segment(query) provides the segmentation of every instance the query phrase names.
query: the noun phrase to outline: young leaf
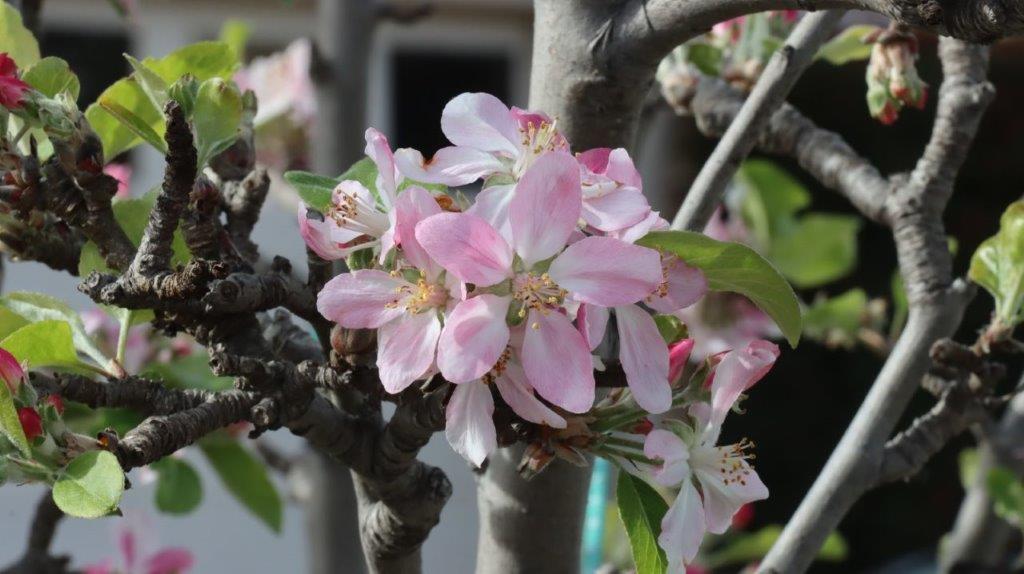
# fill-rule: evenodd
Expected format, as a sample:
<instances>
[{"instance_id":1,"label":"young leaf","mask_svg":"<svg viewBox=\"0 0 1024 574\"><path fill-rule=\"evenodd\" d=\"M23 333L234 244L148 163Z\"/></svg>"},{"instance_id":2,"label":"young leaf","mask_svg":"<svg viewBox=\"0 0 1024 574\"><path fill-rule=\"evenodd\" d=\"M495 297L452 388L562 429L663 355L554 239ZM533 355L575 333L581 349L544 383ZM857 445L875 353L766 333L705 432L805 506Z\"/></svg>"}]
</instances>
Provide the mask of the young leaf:
<instances>
[{"instance_id":1,"label":"young leaf","mask_svg":"<svg viewBox=\"0 0 1024 574\"><path fill-rule=\"evenodd\" d=\"M660 495L642 480L626 472L620 472L616 489L616 496L620 516L630 541L637 574L663 574L666 570L668 562L663 550L657 545L657 539L660 533L662 520L669 507Z\"/></svg>"},{"instance_id":2,"label":"young leaf","mask_svg":"<svg viewBox=\"0 0 1024 574\"><path fill-rule=\"evenodd\" d=\"M139 138L148 143L163 154L167 153L166 143L158 132L143 118L137 115L131 110L114 101L101 97L98 103L101 108Z\"/></svg>"},{"instance_id":3,"label":"young leaf","mask_svg":"<svg viewBox=\"0 0 1024 574\"><path fill-rule=\"evenodd\" d=\"M284 174L285 180L296 188L300 197L308 206L321 211L325 211L331 203L333 189L342 180L327 177L304 171L289 171Z\"/></svg>"},{"instance_id":4,"label":"young leaf","mask_svg":"<svg viewBox=\"0 0 1024 574\"><path fill-rule=\"evenodd\" d=\"M238 56L228 44L218 41L203 41L180 48L159 59L153 58L147 58L142 62L159 75L163 80L169 84L173 83L187 73L193 75L201 82L213 78L229 79L239 66Z\"/></svg>"},{"instance_id":5,"label":"young leaf","mask_svg":"<svg viewBox=\"0 0 1024 574\"><path fill-rule=\"evenodd\" d=\"M130 241L137 247L140 243L151 212L155 204L158 190L154 190L141 197L116 201L112 205L115 219L124 230ZM88 241L83 247L79 264L79 276L85 277L93 271L112 272L106 265L95 243ZM174 255L172 261L173 265L186 263L190 259L190 255L179 229L175 234L172 244Z\"/></svg>"},{"instance_id":6,"label":"young leaf","mask_svg":"<svg viewBox=\"0 0 1024 574\"><path fill-rule=\"evenodd\" d=\"M958 458L958 466L960 479L962 487L966 490L973 486L977 476L979 457L978 449L968 448L960 452Z\"/></svg>"},{"instance_id":7,"label":"young leaf","mask_svg":"<svg viewBox=\"0 0 1024 574\"><path fill-rule=\"evenodd\" d=\"M789 232L772 237L768 256L781 272L798 288L808 288L817 287L838 279L850 273L857 264L857 237L861 224L860 219L854 216L836 214L812 213L799 218Z\"/></svg>"},{"instance_id":8,"label":"young leaf","mask_svg":"<svg viewBox=\"0 0 1024 574\"><path fill-rule=\"evenodd\" d=\"M229 20L224 22L220 30L219 36L219 40L230 47L238 60L242 59L245 53L246 44L251 33L249 26L244 21L238 20Z\"/></svg>"},{"instance_id":9,"label":"young leaf","mask_svg":"<svg viewBox=\"0 0 1024 574\"><path fill-rule=\"evenodd\" d=\"M242 97L236 85L216 77L203 82L199 87L193 112L193 124L195 132L199 166L203 166L213 157L226 149L237 140L242 113Z\"/></svg>"},{"instance_id":10,"label":"young leaf","mask_svg":"<svg viewBox=\"0 0 1024 574\"><path fill-rule=\"evenodd\" d=\"M71 326L67 322L59 320L42 320L27 325L9 335L0 342L0 346L9 351L19 362L24 361L28 362L30 368L51 367L59 367L74 370L82 369L84 365L78 358L73 342Z\"/></svg>"},{"instance_id":11,"label":"young leaf","mask_svg":"<svg viewBox=\"0 0 1024 574\"><path fill-rule=\"evenodd\" d=\"M13 398L12 394L6 384L0 383L0 430L21 453L26 458L31 458L31 453L30 446L22 428Z\"/></svg>"},{"instance_id":12,"label":"young leaf","mask_svg":"<svg viewBox=\"0 0 1024 574\"><path fill-rule=\"evenodd\" d=\"M7 2L0 2L0 53L5 52L11 57L20 68L26 68L39 61L40 57L38 42L29 30L24 27L20 12Z\"/></svg>"},{"instance_id":13,"label":"young leaf","mask_svg":"<svg viewBox=\"0 0 1024 574\"><path fill-rule=\"evenodd\" d=\"M723 58L723 54L721 49L713 45L701 42L696 42L686 45L686 59L695 66L703 73L712 76L718 76L721 71L721 63Z\"/></svg>"},{"instance_id":14,"label":"young leaf","mask_svg":"<svg viewBox=\"0 0 1024 574\"><path fill-rule=\"evenodd\" d=\"M250 511L276 533L280 532L282 524L282 503L276 488L267 475L266 468L236 441L224 434L207 437L199 443L201 449L229 492Z\"/></svg>"},{"instance_id":15,"label":"young leaf","mask_svg":"<svg viewBox=\"0 0 1024 574\"><path fill-rule=\"evenodd\" d=\"M71 71L67 62L61 58L53 57L46 57L25 69L22 79L34 88L49 98L53 98L64 92L70 93L72 99L77 100L80 90L80 82L76 75Z\"/></svg>"},{"instance_id":16,"label":"young leaf","mask_svg":"<svg viewBox=\"0 0 1024 574\"><path fill-rule=\"evenodd\" d=\"M674 254L689 265L700 268L704 272L710 290L734 292L745 296L773 318L790 344L795 347L799 341L802 325L799 302L791 286L773 266L757 253L745 245L717 241L699 233L680 231L652 232L636 243Z\"/></svg>"},{"instance_id":17,"label":"young leaf","mask_svg":"<svg viewBox=\"0 0 1024 574\"><path fill-rule=\"evenodd\" d=\"M856 288L834 297L818 299L803 313L804 334L814 340L850 347L856 342L866 310L868 299L866 294L862 289Z\"/></svg>"},{"instance_id":18,"label":"young leaf","mask_svg":"<svg viewBox=\"0 0 1024 574\"><path fill-rule=\"evenodd\" d=\"M745 191L740 210L744 221L753 231L760 245L769 246L773 236L786 232L791 227L796 214L810 204L811 198L810 194L802 184L785 171L772 162L761 160L748 160L743 163L737 173L737 181Z\"/></svg>"},{"instance_id":19,"label":"young leaf","mask_svg":"<svg viewBox=\"0 0 1024 574\"><path fill-rule=\"evenodd\" d=\"M29 321L5 307L0 306L0 340L29 323Z\"/></svg>"},{"instance_id":20,"label":"young leaf","mask_svg":"<svg viewBox=\"0 0 1024 574\"><path fill-rule=\"evenodd\" d=\"M997 234L985 240L977 249L972 257L969 272L969 278L987 290L995 298L997 318L1011 328L1024 319L1024 235L1024 199L1011 204L1001 217L999 230Z\"/></svg>"},{"instance_id":21,"label":"young leaf","mask_svg":"<svg viewBox=\"0 0 1024 574\"><path fill-rule=\"evenodd\" d=\"M219 377L214 375L210 369L207 357L202 353L197 353L166 363L155 363L148 366L145 372L163 380L175 387L186 389L199 389L211 391L219 391L229 389L233 386L233 379L229 377Z\"/></svg>"},{"instance_id":22,"label":"young leaf","mask_svg":"<svg viewBox=\"0 0 1024 574\"><path fill-rule=\"evenodd\" d=\"M1012 524L1019 526L1024 525L1024 485L1012 471L997 466L990 471L986 481L987 491L993 500L995 513Z\"/></svg>"},{"instance_id":23,"label":"young leaf","mask_svg":"<svg viewBox=\"0 0 1024 574\"><path fill-rule=\"evenodd\" d=\"M872 44L865 42L866 38L874 32L880 31L879 27L870 25L850 26L821 47L815 57L823 59L834 65L842 65L849 62L869 59L872 49Z\"/></svg>"},{"instance_id":24,"label":"young leaf","mask_svg":"<svg viewBox=\"0 0 1024 574\"><path fill-rule=\"evenodd\" d=\"M686 337L687 335L687 328L678 317L671 315L663 315L659 314L654 316L654 319L660 334L667 344L672 344Z\"/></svg>"},{"instance_id":25,"label":"young leaf","mask_svg":"<svg viewBox=\"0 0 1024 574\"><path fill-rule=\"evenodd\" d=\"M729 542L709 555L703 563L707 567L714 569L735 564L744 564L758 560L764 557L781 534L782 528L777 525L769 525L753 533L743 532L734 534L729 538ZM833 562L845 560L848 551L846 542L836 531L829 535L818 554L816 559Z\"/></svg>"},{"instance_id":26,"label":"young leaf","mask_svg":"<svg viewBox=\"0 0 1024 574\"><path fill-rule=\"evenodd\" d=\"M67 323L71 329L75 348L89 356L100 366L105 366L109 360L87 332L79 314L64 302L48 295L30 292L14 292L0 299L0 304L30 321L59 320Z\"/></svg>"},{"instance_id":27,"label":"young leaf","mask_svg":"<svg viewBox=\"0 0 1024 574\"><path fill-rule=\"evenodd\" d=\"M157 110L163 110L168 98L168 84L157 74L143 63L128 54L123 54L134 70L133 78L147 96Z\"/></svg>"},{"instance_id":28,"label":"young leaf","mask_svg":"<svg viewBox=\"0 0 1024 574\"><path fill-rule=\"evenodd\" d=\"M155 506L164 513L178 515L190 513L198 507L201 502L203 494L201 479L195 469L187 461L172 457L167 457L150 465L158 474L158 480L155 493Z\"/></svg>"},{"instance_id":29,"label":"young leaf","mask_svg":"<svg viewBox=\"0 0 1024 574\"><path fill-rule=\"evenodd\" d=\"M116 510L124 491L124 473L116 457L108 451L96 450L83 453L70 462L54 484L52 496L57 506L68 515L83 518L98 518L107 515Z\"/></svg>"}]
</instances>

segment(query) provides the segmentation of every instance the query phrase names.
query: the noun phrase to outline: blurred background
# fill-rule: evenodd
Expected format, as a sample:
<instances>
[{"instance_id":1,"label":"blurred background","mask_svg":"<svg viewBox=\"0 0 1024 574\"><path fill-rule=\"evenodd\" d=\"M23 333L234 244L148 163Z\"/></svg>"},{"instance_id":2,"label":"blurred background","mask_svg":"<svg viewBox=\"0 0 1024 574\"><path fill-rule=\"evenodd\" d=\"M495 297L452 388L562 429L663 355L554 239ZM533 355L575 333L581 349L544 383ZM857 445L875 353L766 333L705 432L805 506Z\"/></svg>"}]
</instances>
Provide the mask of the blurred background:
<instances>
[{"instance_id":1,"label":"blurred background","mask_svg":"<svg viewBox=\"0 0 1024 574\"><path fill-rule=\"evenodd\" d=\"M362 154L362 130L369 124L386 133L394 147L415 147L429 153L447 143L439 129L440 110L451 97L466 91L488 91L510 104L526 107L531 51L531 2L527 0L433 0L379 5L370 26L346 18L365 17L370 1L222 0L217 2L137 0L125 20L105 0L46 0L42 11L41 46L43 54L65 58L82 81L81 108L130 71L121 54L158 57L188 43L216 38L225 22L238 19L248 27L247 59L279 52L299 37L313 41L312 67L319 81L318 118L312 122L309 143L276 158L279 168L298 167L336 175ZM784 523L801 499L855 411L882 363L877 353L861 345L836 349L808 339L796 350L786 349L775 368L745 403L746 416L730 418L725 439L752 438L757 444L757 468L772 497L755 505L748 529ZM816 564L816 572L907 572L933 558L940 537L950 529L962 495L956 462L959 450L972 442L961 436L909 483L879 488L860 501L839 528L848 545L845 561ZM958 240L956 271L963 274L976 245L996 231L1001 211L1021 194L1024 177L1024 57L1024 41L1003 41L994 48L990 75L998 93L960 177L947 217L947 231ZM179 519L154 512L151 486L136 486L124 499L127 513L148 513L161 544L187 546L197 556L196 572L302 572L308 570L307 529L301 504L287 504L283 530L276 535L252 518L223 489L200 457L190 457L204 476L205 501L196 513ZM836 131L887 174L911 169L928 137L935 106L906 111L894 126L882 126L869 117L865 103L864 61L837 67L817 63L801 80L789 101L820 125ZM697 133L690 118L678 117L653 91L634 154L652 204L670 219L714 143ZM455 492L424 548L425 572L471 572L474 564L477 521L473 473L438 434L421 456L449 473ZM827 286L800 291L804 301L860 287L871 297L889 298L895 258L889 231L865 222L856 237L858 256L851 273ZM296 228L294 193L281 182L275 185L253 236L265 255L281 254L303 269L304 246ZM0 565L14 560L21 552L27 523L41 490L30 487L0 488ZM80 565L114 554L110 521L64 521L53 550L70 553ZM66 299L84 311L93 305L75 290L75 280L33 263L9 263L3 289L40 291ZM121 159L132 167L131 189L146 191L162 178L162 157L140 146ZM811 191L812 210L843 214L854 213L841 198L820 187L786 159L771 158ZM990 298L976 298L958 339L970 342L991 311ZM933 38L923 37L919 71L934 89L941 81ZM283 452L300 453L303 442L279 431L270 438ZM301 500L310 486L277 476L283 494ZM929 409L934 399L921 392L906 419Z\"/></svg>"}]
</instances>

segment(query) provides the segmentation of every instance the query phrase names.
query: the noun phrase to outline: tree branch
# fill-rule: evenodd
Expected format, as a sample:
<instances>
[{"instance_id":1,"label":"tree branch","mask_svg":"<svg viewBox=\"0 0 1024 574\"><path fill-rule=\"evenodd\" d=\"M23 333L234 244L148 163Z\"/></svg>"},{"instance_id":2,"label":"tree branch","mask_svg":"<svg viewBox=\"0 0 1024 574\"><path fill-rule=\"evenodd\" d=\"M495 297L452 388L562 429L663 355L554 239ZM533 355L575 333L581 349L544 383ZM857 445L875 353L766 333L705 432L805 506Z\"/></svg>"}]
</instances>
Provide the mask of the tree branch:
<instances>
[{"instance_id":1,"label":"tree branch","mask_svg":"<svg viewBox=\"0 0 1024 574\"><path fill-rule=\"evenodd\" d=\"M845 12L837 10L808 15L798 23L783 46L773 54L749 96L693 183L672 223L672 230L702 231L717 206L740 164L749 154L757 142L757 138L774 113L782 104L804 71L811 63L820 46L830 37Z\"/></svg>"}]
</instances>

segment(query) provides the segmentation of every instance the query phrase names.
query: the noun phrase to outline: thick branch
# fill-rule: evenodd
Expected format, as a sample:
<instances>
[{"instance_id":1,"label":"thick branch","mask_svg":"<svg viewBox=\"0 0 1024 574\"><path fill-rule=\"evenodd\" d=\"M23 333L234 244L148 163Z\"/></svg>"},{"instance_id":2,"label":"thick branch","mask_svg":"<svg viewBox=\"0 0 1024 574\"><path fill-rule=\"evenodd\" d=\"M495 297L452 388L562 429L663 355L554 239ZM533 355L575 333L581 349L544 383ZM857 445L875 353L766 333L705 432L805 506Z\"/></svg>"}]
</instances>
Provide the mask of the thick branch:
<instances>
[{"instance_id":1,"label":"thick branch","mask_svg":"<svg viewBox=\"0 0 1024 574\"><path fill-rule=\"evenodd\" d=\"M672 229L701 232L717 206L739 166L756 144L757 138L774 113L782 104L823 43L831 36L836 25L843 16L844 11L827 11L808 15L797 24L784 46L773 54L749 96L693 183L672 223Z\"/></svg>"}]
</instances>

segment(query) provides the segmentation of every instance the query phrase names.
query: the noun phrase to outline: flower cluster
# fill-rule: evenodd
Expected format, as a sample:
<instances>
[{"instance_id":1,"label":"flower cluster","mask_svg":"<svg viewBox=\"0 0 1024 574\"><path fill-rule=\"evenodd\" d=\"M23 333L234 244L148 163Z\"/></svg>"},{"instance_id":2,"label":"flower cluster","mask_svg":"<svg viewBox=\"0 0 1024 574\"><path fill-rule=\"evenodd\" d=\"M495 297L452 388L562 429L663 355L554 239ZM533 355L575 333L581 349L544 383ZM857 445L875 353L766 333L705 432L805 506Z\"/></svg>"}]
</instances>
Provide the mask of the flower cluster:
<instances>
[{"instance_id":1,"label":"flower cluster","mask_svg":"<svg viewBox=\"0 0 1024 574\"><path fill-rule=\"evenodd\" d=\"M492 387L520 418L538 424L564 429L567 415L590 411L595 399L595 359L592 355L611 323L618 330L619 358L636 402L652 414L670 409L669 352L650 313L641 305L666 313L691 305L707 290L703 274L676 259L631 243L652 229L668 225L645 201L640 177L625 149L594 149L573 156L555 121L543 114L508 107L488 94L461 94L448 103L442 115L441 128L453 145L440 150L429 160L413 148L393 151L384 135L373 129L366 131L366 153L377 167L375 177L339 182L329 205L322 213L300 205L299 228L309 247L324 259L341 259L360 252L372 253L369 266L334 277L318 296L318 308L325 317L348 329L377 329L379 377L388 393L399 393L417 380L439 374L456 386L447 408L447 436L455 449L478 466L496 446ZM471 205L436 190L440 186L463 186L483 179L483 187Z\"/></svg>"},{"instance_id":2,"label":"flower cluster","mask_svg":"<svg viewBox=\"0 0 1024 574\"><path fill-rule=\"evenodd\" d=\"M918 41L912 32L898 27L892 27L882 32L875 38L867 71L867 101L870 113L884 125L890 125L896 121L900 112L904 106L911 106L922 110L927 102L928 86L918 75L915 67L918 56Z\"/></svg>"}]
</instances>

